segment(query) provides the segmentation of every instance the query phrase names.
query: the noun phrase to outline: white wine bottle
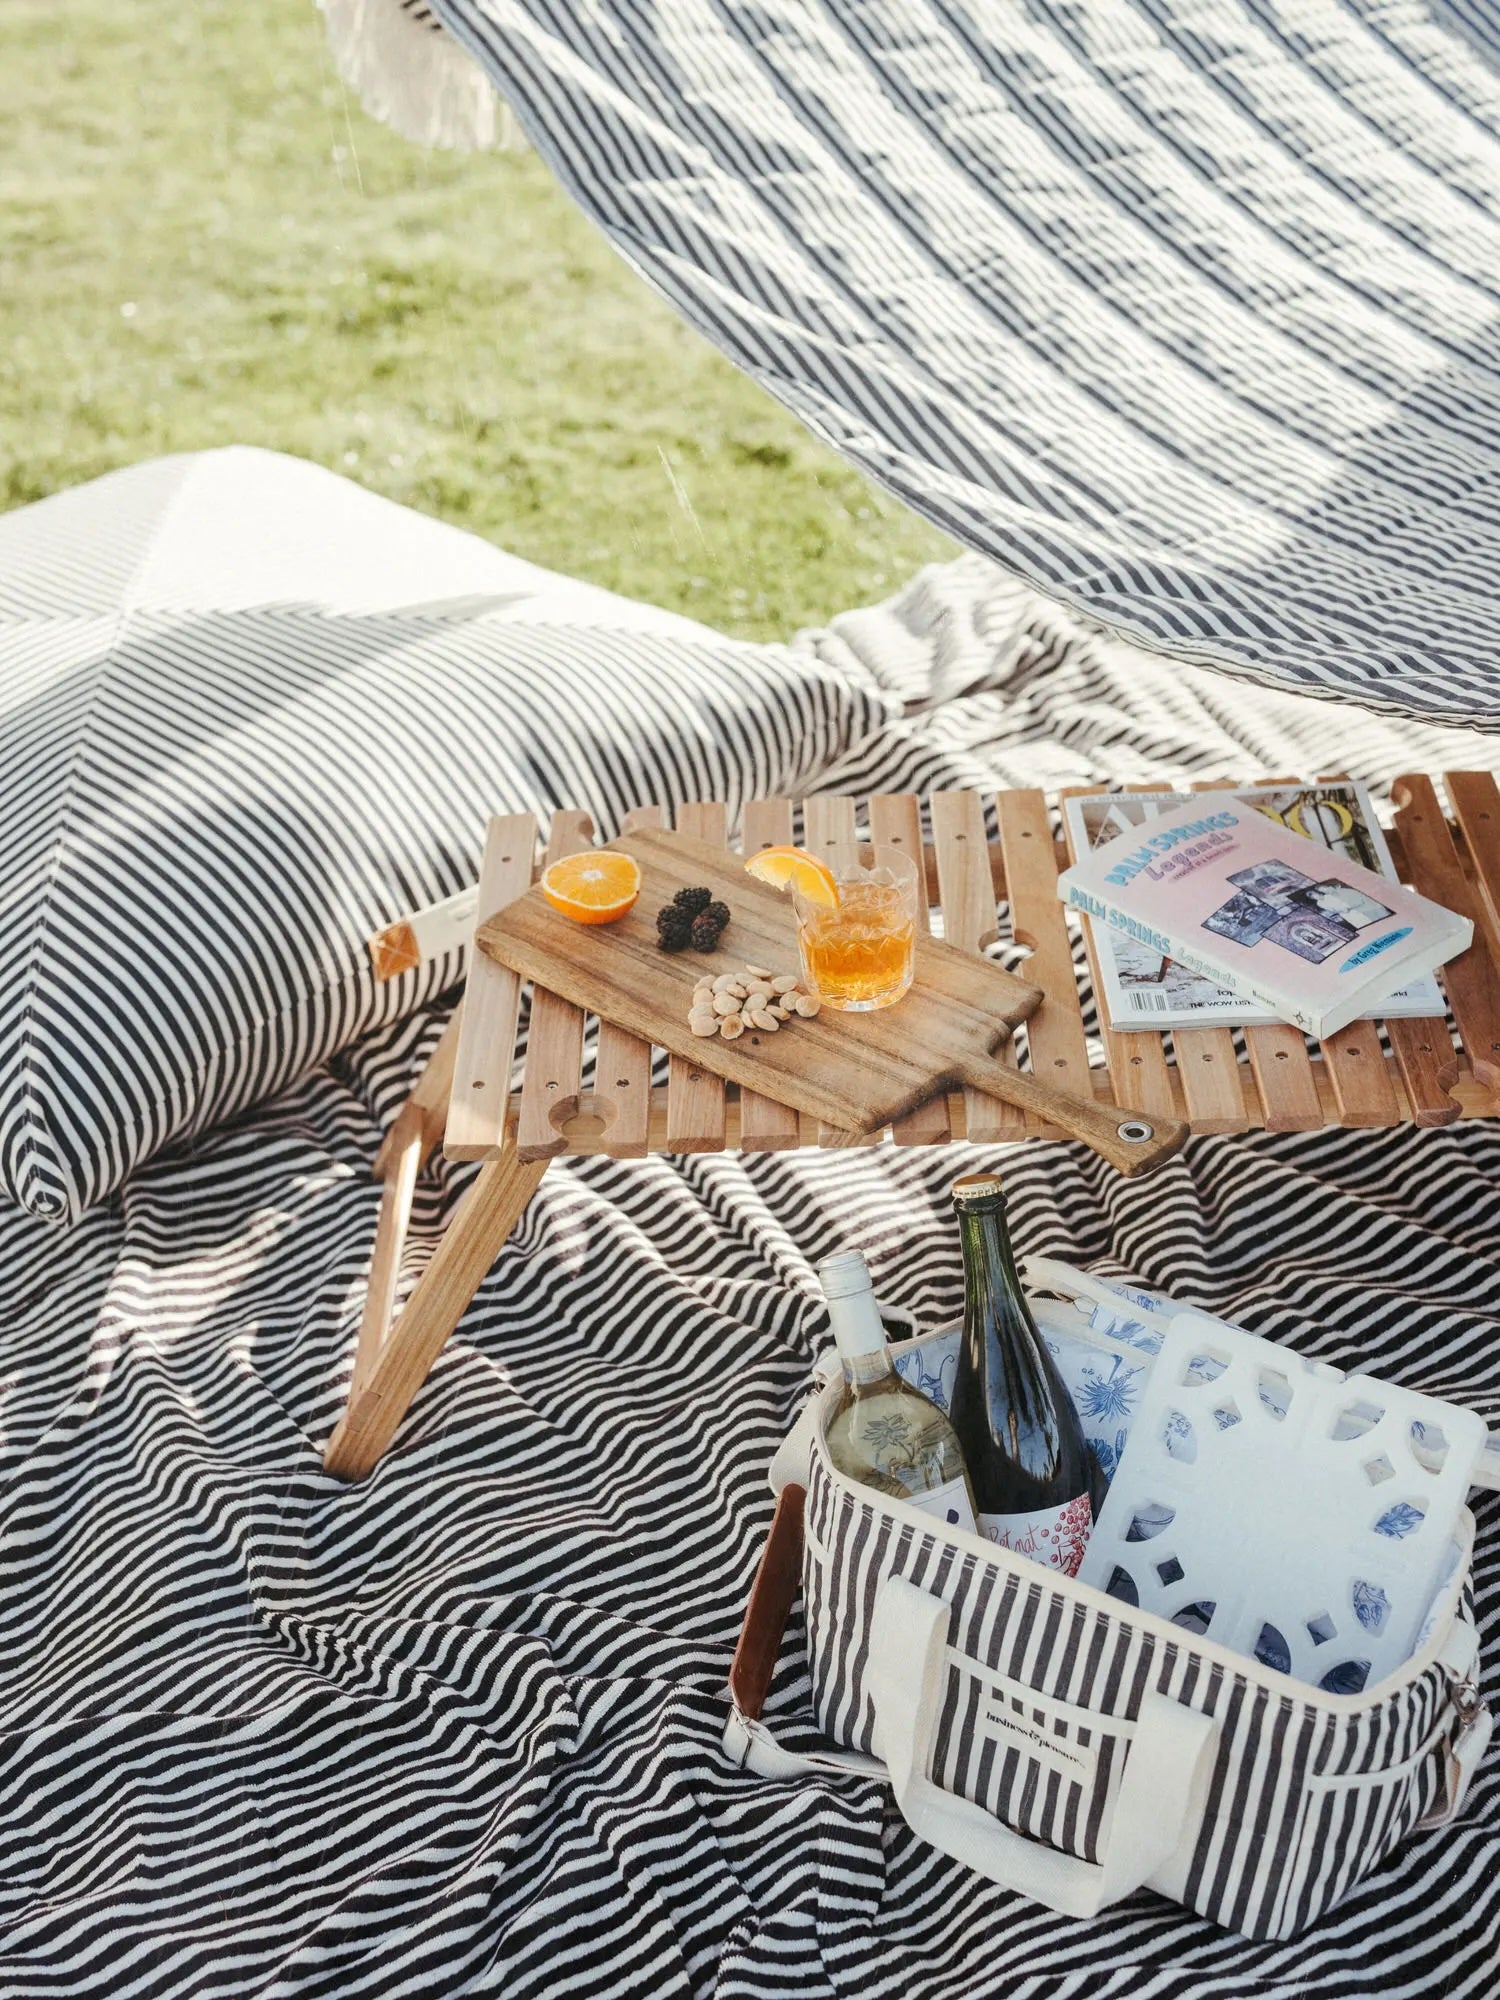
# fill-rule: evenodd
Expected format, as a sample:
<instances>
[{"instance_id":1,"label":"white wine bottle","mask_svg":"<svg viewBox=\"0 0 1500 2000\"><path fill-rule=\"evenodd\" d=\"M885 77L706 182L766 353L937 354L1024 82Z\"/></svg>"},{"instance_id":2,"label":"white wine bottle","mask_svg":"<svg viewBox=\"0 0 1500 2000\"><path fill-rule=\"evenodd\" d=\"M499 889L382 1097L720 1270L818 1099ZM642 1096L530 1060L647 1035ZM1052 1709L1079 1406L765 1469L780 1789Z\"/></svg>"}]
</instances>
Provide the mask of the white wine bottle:
<instances>
[{"instance_id":1,"label":"white wine bottle","mask_svg":"<svg viewBox=\"0 0 1500 2000\"><path fill-rule=\"evenodd\" d=\"M864 1257L851 1251L826 1259L817 1269L844 1372L843 1394L825 1432L827 1448L835 1466L848 1477L917 1507L953 1526L977 1533L975 1509L955 1431L936 1404L902 1379L891 1361Z\"/></svg>"},{"instance_id":2,"label":"white wine bottle","mask_svg":"<svg viewBox=\"0 0 1500 2000\"><path fill-rule=\"evenodd\" d=\"M1017 1274L1007 1228L1002 1185L992 1174L960 1178L951 1191L960 1222L965 1274L965 1318L950 1412L968 1470L981 1534L1001 1545L1069 1575L1077 1574L1092 1525L1096 1469L1075 1409L1034 1320Z\"/></svg>"}]
</instances>

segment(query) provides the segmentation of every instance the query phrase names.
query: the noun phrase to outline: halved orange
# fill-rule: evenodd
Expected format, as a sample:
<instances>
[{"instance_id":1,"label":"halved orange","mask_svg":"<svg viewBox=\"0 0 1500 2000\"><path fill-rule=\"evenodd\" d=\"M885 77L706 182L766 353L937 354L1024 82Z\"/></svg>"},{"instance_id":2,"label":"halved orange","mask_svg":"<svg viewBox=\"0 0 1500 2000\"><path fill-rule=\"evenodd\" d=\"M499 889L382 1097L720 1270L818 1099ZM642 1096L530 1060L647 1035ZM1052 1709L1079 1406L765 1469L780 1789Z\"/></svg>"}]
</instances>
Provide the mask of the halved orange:
<instances>
[{"instance_id":1,"label":"halved orange","mask_svg":"<svg viewBox=\"0 0 1500 2000\"><path fill-rule=\"evenodd\" d=\"M539 878L542 892L552 906L579 923L593 925L612 923L623 917L636 902L642 885L639 867L630 856L611 850L586 850L552 863Z\"/></svg>"},{"instance_id":2,"label":"halved orange","mask_svg":"<svg viewBox=\"0 0 1500 2000\"><path fill-rule=\"evenodd\" d=\"M747 871L757 879L782 889L791 884L808 900L835 911L840 906L836 880L824 862L803 848L787 845L768 848L750 857L745 864Z\"/></svg>"}]
</instances>

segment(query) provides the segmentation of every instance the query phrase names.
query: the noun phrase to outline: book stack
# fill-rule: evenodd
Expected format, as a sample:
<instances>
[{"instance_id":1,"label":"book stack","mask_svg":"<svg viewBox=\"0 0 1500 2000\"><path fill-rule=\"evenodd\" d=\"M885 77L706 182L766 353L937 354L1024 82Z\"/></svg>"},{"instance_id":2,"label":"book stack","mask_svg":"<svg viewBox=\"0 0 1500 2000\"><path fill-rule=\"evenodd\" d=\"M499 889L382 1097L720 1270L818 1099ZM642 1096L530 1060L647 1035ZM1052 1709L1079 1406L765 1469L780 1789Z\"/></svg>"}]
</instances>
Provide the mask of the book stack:
<instances>
[{"instance_id":1,"label":"book stack","mask_svg":"<svg viewBox=\"0 0 1500 2000\"><path fill-rule=\"evenodd\" d=\"M1472 923L1400 884L1363 787L1343 783L1190 794L1113 794L1068 800L1069 830L1080 858L1059 880L1059 895L1090 920L1097 946L1105 1011L1116 1030L1250 1024L1280 1018L1322 1039L1363 1015L1439 1015L1444 1007L1430 974L1472 942Z\"/></svg>"}]
</instances>

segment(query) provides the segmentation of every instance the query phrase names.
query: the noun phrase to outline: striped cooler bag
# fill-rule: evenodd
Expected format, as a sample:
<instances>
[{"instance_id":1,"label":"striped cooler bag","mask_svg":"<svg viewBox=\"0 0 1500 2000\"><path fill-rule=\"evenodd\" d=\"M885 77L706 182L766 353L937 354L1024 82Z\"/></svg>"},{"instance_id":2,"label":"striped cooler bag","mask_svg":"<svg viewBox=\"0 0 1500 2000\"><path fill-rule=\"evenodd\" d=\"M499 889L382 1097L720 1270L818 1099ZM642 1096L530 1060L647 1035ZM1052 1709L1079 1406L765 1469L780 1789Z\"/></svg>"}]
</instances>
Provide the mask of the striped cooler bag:
<instances>
[{"instance_id":1,"label":"striped cooler bag","mask_svg":"<svg viewBox=\"0 0 1500 2000\"><path fill-rule=\"evenodd\" d=\"M997 1546L990 1546L843 1476L828 1457L822 1435L838 1399L839 1361L831 1353L818 1363L815 1392L771 1466L778 1504L731 1674L726 1749L739 1764L776 1777L834 1769L884 1775L913 1830L986 1876L1064 1915L1087 1916L1146 1886L1251 1939L1291 1938L1317 1920L1415 1831L1441 1825L1457 1813L1490 1734L1490 1715L1477 1695L1477 1635L1467 1591L1474 1529L1467 1507L1414 1653L1396 1673L1360 1693L1327 1691ZM1087 1390L1150 1363L1148 1321L1172 1305L1047 1264L1047 1287L1106 1301L1085 1324L1078 1308L1032 1298L1035 1313L1107 1472L1123 1443L1119 1406ZM816 1722L840 1750L793 1752L776 1741L759 1714L797 1585L803 1592ZM957 1328L892 1345L899 1371L945 1407L956 1360Z\"/></svg>"}]
</instances>

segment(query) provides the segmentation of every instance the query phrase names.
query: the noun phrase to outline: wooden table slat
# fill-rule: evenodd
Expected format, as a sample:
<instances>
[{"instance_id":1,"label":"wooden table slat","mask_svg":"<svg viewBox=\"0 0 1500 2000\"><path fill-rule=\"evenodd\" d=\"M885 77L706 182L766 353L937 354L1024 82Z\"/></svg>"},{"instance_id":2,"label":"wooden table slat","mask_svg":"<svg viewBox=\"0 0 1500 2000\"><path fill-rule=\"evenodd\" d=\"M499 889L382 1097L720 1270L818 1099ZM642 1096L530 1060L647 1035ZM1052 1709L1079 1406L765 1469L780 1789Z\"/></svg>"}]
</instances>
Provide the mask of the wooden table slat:
<instances>
[{"instance_id":1,"label":"wooden table slat","mask_svg":"<svg viewBox=\"0 0 1500 2000\"><path fill-rule=\"evenodd\" d=\"M998 935L997 915L981 796L970 789L933 792L931 802L933 841L937 856L945 940L976 955ZM1011 1142L1026 1136L1025 1116L1019 1110L966 1086L964 1093L966 1137L977 1143ZM1016 1067L1018 1059L1013 1042L996 1049L997 1058Z\"/></svg>"},{"instance_id":2,"label":"wooden table slat","mask_svg":"<svg viewBox=\"0 0 1500 2000\"><path fill-rule=\"evenodd\" d=\"M856 829L856 802L851 796L825 795L803 800L804 847L834 867L859 865L860 845ZM842 1143L831 1127L819 1125L817 1143L826 1147ZM873 1133L863 1141L867 1144L878 1143L880 1133Z\"/></svg>"},{"instance_id":3,"label":"wooden table slat","mask_svg":"<svg viewBox=\"0 0 1500 2000\"><path fill-rule=\"evenodd\" d=\"M1388 1017L1384 1023L1397 1074L1406 1098L1405 1113L1418 1127L1433 1128L1453 1123L1463 1115L1463 1107L1453 1090L1462 1066L1446 1017ZM1394 825L1386 831L1387 844L1401 881L1414 886L1399 827Z\"/></svg>"},{"instance_id":4,"label":"wooden table slat","mask_svg":"<svg viewBox=\"0 0 1500 2000\"><path fill-rule=\"evenodd\" d=\"M1248 1124L1239 1060L1232 1031L1223 1026L1174 1030L1174 1055L1192 1128L1196 1133L1221 1133L1244 1130Z\"/></svg>"},{"instance_id":5,"label":"wooden table slat","mask_svg":"<svg viewBox=\"0 0 1500 2000\"><path fill-rule=\"evenodd\" d=\"M1320 1044L1325 1070L1333 1091L1340 1124L1365 1128L1389 1127L1403 1122L1400 1102L1380 1042L1377 1023L1363 1020L1354 1022Z\"/></svg>"},{"instance_id":6,"label":"wooden table slat","mask_svg":"<svg viewBox=\"0 0 1500 2000\"><path fill-rule=\"evenodd\" d=\"M669 1061L667 1113L667 1148L668 1152L723 1151L726 1141L724 1080L675 1055ZM727 817L724 803L717 801L683 803L676 812L676 831L709 843L723 846L727 835Z\"/></svg>"},{"instance_id":7,"label":"wooden table slat","mask_svg":"<svg viewBox=\"0 0 1500 2000\"><path fill-rule=\"evenodd\" d=\"M881 862L890 851L904 853L922 866L923 847L920 800L916 794L874 795L868 801L873 860ZM945 1095L938 1095L894 1123L891 1130L896 1145L911 1146L947 1143L952 1134ZM918 922L931 933L931 916L925 867L918 899Z\"/></svg>"},{"instance_id":8,"label":"wooden table slat","mask_svg":"<svg viewBox=\"0 0 1500 2000\"><path fill-rule=\"evenodd\" d=\"M1481 895L1466 875L1431 777L1409 773L1394 780L1393 789L1405 859L1411 871L1412 883L1421 893L1470 918L1476 926L1471 946L1439 971L1444 985L1466 1056L1476 1079L1490 1091L1500 1087L1500 973L1487 947L1485 914ZM1467 803L1473 804L1473 793L1465 793Z\"/></svg>"},{"instance_id":9,"label":"wooden table slat","mask_svg":"<svg viewBox=\"0 0 1500 2000\"><path fill-rule=\"evenodd\" d=\"M509 1107L521 989L520 977L471 947L464 1003L445 1138L445 1153L455 1159L483 1158L502 1144ZM474 924L483 923L530 888L536 837L536 821L530 813L497 816L488 823Z\"/></svg>"},{"instance_id":10,"label":"wooden table slat","mask_svg":"<svg viewBox=\"0 0 1500 2000\"><path fill-rule=\"evenodd\" d=\"M1073 1095L1088 1096L1091 1090L1088 1053L1066 919L1057 891L1057 858L1045 796L1040 790L1012 790L996 794L997 817L1009 891L1011 926L1016 941L1030 949L1031 956L1020 972L1045 991L1048 997L1025 1024L1030 1069ZM1028 1130L1035 1136L1043 1128L1039 1120L1027 1117Z\"/></svg>"},{"instance_id":11,"label":"wooden table slat","mask_svg":"<svg viewBox=\"0 0 1500 2000\"><path fill-rule=\"evenodd\" d=\"M1453 812L1463 839L1468 871L1478 892L1474 910L1491 961L1500 959L1500 788L1491 772L1464 772L1445 773L1445 782Z\"/></svg>"},{"instance_id":12,"label":"wooden table slat","mask_svg":"<svg viewBox=\"0 0 1500 2000\"><path fill-rule=\"evenodd\" d=\"M858 865L860 845L857 833L856 801L850 795L824 795L806 799L803 803L804 847L834 867Z\"/></svg>"},{"instance_id":13,"label":"wooden table slat","mask_svg":"<svg viewBox=\"0 0 1500 2000\"><path fill-rule=\"evenodd\" d=\"M1243 1032L1247 1060L1265 1128L1273 1133L1318 1129L1323 1123L1322 1105L1305 1036L1287 1022L1247 1026ZM1257 787L1296 785L1300 780L1288 777L1268 777L1255 780ZM1200 780L1192 789L1225 789L1223 781L1212 787Z\"/></svg>"},{"instance_id":14,"label":"wooden table slat","mask_svg":"<svg viewBox=\"0 0 1500 2000\"><path fill-rule=\"evenodd\" d=\"M561 1155L569 1145L560 1124L580 1106L584 1012L546 990L533 988L517 1133L517 1148L522 1160L533 1161ZM592 845L593 823L586 813L570 809L553 813L545 859L546 866Z\"/></svg>"},{"instance_id":15,"label":"wooden table slat","mask_svg":"<svg viewBox=\"0 0 1500 2000\"><path fill-rule=\"evenodd\" d=\"M649 1147L652 1044L602 1017L599 1024L592 1109L604 1119L607 1150L614 1157L645 1157ZM623 818L621 831L627 833L665 823L662 807L653 804L634 808Z\"/></svg>"},{"instance_id":16,"label":"wooden table slat","mask_svg":"<svg viewBox=\"0 0 1500 2000\"><path fill-rule=\"evenodd\" d=\"M1434 1128L1453 1123L1462 1116L1462 1106L1451 1090L1459 1075L1460 1063L1446 1019L1415 1017L1389 1019L1384 1023L1404 1092L1411 1121L1419 1127Z\"/></svg>"},{"instance_id":17,"label":"wooden table slat","mask_svg":"<svg viewBox=\"0 0 1500 2000\"><path fill-rule=\"evenodd\" d=\"M1106 1024L1098 955L1090 921L1081 919L1099 1019L1099 1032L1105 1054L1113 1099L1124 1109L1143 1112L1149 1116L1178 1116L1171 1072L1162 1035L1148 1030L1117 1032ZM1059 794L1061 798L1095 795L1099 787L1071 787ZM1071 859L1078 859L1070 838L1068 844Z\"/></svg>"},{"instance_id":18,"label":"wooden table slat","mask_svg":"<svg viewBox=\"0 0 1500 2000\"><path fill-rule=\"evenodd\" d=\"M1247 1060L1259 1100L1265 1129L1272 1132L1314 1131L1323 1125L1322 1104L1304 1034L1288 1022L1247 1027L1244 1031Z\"/></svg>"},{"instance_id":19,"label":"wooden table slat","mask_svg":"<svg viewBox=\"0 0 1500 2000\"><path fill-rule=\"evenodd\" d=\"M1401 1122L1401 1109L1390 1068L1381 1049L1377 1024L1368 1021L1355 1023L1320 1045L1325 1081L1331 1089L1341 1124L1368 1128L1388 1127ZM1276 785L1291 786L1304 782L1294 778L1256 780L1258 786ZM1310 782L1323 784L1347 782L1346 774L1325 774ZM1276 1030L1246 1030L1258 1035ZM1299 1129L1269 1125L1267 1129Z\"/></svg>"},{"instance_id":20,"label":"wooden table slat","mask_svg":"<svg viewBox=\"0 0 1500 2000\"><path fill-rule=\"evenodd\" d=\"M1189 1120L1195 1132L1216 1133L1245 1129L1247 1121L1240 1069L1231 1029L1213 1026L1197 1028L1186 1027L1172 1030L1174 1060ZM1195 780L1191 790L1220 790L1228 788L1229 781L1222 779ZM1164 790L1158 783L1137 783L1124 788L1134 793Z\"/></svg>"},{"instance_id":21,"label":"wooden table slat","mask_svg":"<svg viewBox=\"0 0 1500 2000\"><path fill-rule=\"evenodd\" d=\"M761 1093L745 1090L740 1097L740 1148L745 1151L768 1151L795 1148L801 1143L801 1119L797 1110ZM794 804L789 798L748 800L742 811L741 852L747 857L766 848L792 844L794 824ZM789 955L786 970L795 972L794 953ZM815 1138L815 1129L809 1120L810 1131Z\"/></svg>"}]
</instances>

